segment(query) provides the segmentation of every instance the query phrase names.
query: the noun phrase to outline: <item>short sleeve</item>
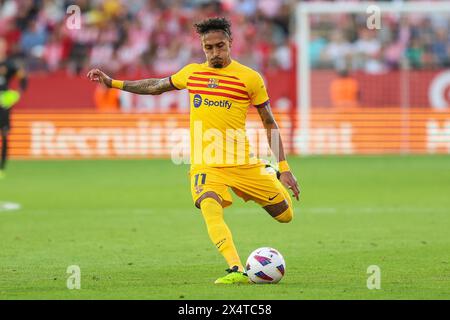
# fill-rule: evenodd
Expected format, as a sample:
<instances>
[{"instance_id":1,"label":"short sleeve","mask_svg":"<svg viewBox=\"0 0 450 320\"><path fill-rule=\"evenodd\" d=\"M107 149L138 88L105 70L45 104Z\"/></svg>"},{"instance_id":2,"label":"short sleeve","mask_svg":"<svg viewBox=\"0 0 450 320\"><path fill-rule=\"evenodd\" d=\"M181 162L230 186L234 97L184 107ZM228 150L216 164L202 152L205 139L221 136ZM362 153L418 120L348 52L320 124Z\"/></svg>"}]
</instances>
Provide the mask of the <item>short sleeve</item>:
<instances>
[{"instance_id":1,"label":"short sleeve","mask_svg":"<svg viewBox=\"0 0 450 320\"><path fill-rule=\"evenodd\" d=\"M191 73L193 64L189 64L184 67L176 73L169 77L171 83L175 88L179 90L184 89L187 87L187 80Z\"/></svg>"},{"instance_id":2,"label":"short sleeve","mask_svg":"<svg viewBox=\"0 0 450 320\"><path fill-rule=\"evenodd\" d=\"M269 98L264 81L260 74L258 73L257 72L250 84L249 92L252 105L256 106L257 107L261 105L262 105L269 100Z\"/></svg>"}]
</instances>

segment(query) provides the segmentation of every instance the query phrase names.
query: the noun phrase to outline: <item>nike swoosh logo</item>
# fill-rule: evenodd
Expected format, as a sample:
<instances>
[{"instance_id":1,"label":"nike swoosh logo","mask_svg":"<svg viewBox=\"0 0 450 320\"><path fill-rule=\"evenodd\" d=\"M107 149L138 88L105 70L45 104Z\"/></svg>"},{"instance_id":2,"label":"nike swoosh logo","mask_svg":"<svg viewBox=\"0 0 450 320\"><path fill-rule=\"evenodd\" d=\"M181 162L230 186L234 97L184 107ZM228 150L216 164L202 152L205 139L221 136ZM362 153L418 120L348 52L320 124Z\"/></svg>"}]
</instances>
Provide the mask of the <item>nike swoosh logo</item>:
<instances>
[{"instance_id":1,"label":"nike swoosh logo","mask_svg":"<svg viewBox=\"0 0 450 320\"><path fill-rule=\"evenodd\" d=\"M223 239L219 241L216 245L217 249L219 249L224 243L226 239Z\"/></svg>"},{"instance_id":2,"label":"nike swoosh logo","mask_svg":"<svg viewBox=\"0 0 450 320\"><path fill-rule=\"evenodd\" d=\"M274 196L272 197L269 197L269 201L271 201L276 198L279 194L279 193Z\"/></svg>"}]
</instances>

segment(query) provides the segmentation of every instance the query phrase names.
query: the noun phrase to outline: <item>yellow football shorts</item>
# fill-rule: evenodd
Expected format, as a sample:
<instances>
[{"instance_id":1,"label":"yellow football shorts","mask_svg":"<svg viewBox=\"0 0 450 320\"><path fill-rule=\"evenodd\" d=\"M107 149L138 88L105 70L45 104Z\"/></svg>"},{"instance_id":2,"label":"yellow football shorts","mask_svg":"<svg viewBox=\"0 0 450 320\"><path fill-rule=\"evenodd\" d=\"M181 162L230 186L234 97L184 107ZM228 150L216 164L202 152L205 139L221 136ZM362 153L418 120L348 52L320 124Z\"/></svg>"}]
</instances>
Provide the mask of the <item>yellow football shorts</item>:
<instances>
[{"instance_id":1,"label":"yellow football shorts","mask_svg":"<svg viewBox=\"0 0 450 320\"><path fill-rule=\"evenodd\" d=\"M240 197L245 201L253 200L262 206L273 205L285 200L291 203L290 199L285 199L290 195L277 178L274 170L270 168L266 168L264 162L253 164L249 164L232 167L220 167L192 166L190 171L191 187L191 191L194 203L198 207L197 201L204 193L212 191L216 193L222 200L222 206L226 207L231 205L233 200L229 191L230 187L236 195Z\"/></svg>"}]
</instances>

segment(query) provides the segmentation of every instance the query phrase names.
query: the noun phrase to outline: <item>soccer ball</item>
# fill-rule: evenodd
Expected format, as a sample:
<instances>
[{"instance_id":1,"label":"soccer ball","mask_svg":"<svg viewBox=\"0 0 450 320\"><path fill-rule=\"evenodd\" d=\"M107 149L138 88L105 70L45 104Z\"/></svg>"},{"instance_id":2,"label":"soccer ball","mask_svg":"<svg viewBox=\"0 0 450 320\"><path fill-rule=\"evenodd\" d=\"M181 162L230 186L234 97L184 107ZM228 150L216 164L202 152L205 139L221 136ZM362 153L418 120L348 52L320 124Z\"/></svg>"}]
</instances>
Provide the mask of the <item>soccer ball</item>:
<instances>
[{"instance_id":1,"label":"soccer ball","mask_svg":"<svg viewBox=\"0 0 450 320\"><path fill-rule=\"evenodd\" d=\"M246 271L250 280L254 283L270 283L274 284L279 282L285 274L286 267L284 259L280 252L275 249L268 247L263 247L255 250L250 254L247 260L246 265Z\"/></svg>"}]
</instances>

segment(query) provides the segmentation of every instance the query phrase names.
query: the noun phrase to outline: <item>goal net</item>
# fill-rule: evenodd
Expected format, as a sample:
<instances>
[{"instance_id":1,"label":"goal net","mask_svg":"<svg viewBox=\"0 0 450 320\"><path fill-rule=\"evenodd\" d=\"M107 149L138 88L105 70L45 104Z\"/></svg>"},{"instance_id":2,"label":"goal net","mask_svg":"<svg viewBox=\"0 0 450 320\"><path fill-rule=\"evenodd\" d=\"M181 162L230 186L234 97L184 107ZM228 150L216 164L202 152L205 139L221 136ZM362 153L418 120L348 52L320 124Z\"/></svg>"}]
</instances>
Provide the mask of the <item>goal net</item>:
<instances>
[{"instance_id":1,"label":"goal net","mask_svg":"<svg viewBox=\"0 0 450 320\"><path fill-rule=\"evenodd\" d=\"M450 153L450 1L424 2L406 2L398 1L368 3L356 2L315 2L299 3L296 10L296 42L298 46L297 83L297 119L294 124L293 153L304 154L445 153Z\"/></svg>"}]
</instances>

